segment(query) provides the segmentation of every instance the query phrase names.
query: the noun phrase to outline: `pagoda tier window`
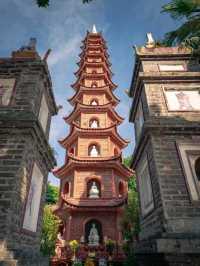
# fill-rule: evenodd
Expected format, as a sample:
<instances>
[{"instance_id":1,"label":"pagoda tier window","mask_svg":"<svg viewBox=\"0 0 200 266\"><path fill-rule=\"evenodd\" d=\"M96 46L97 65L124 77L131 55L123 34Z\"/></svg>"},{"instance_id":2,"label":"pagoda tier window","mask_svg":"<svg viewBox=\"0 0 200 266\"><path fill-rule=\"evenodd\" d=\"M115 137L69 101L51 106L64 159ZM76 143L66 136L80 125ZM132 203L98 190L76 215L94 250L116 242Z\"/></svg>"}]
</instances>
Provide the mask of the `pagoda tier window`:
<instances>
[{"instance_id":1,"label":"pagoda tier window","mask_svg":"<svg viewBox=\"0 0 200 266\"><path fill-rule=\"evenodd\" d=\"M102 87L106 85L104 80L102 79L94 81L87 79L85 79L84 83L86 87L93 87L91 88L98 87Z\"/></svg>"},{"instance_id":2,"label":"pagoda tier window","mask_svg":"<svg viewBox=\"0 0 200 266\"><path fill-rule=\"evenodd\" d=\"M75 151L73 146L71 149L70 147L69 153L73 155L75 154Z\"/></svg>"},{"instance_id":3,"label":"pagoda tier window","mask_svg":"<svg viewBox=\"0 0 200 266\"><path fill-rule=\"evenodd\" d=\"M118 187L119 197L122 197L124 194L124 185L122 181L120 181Z\"/></svg>"},{"instance_id":4,"label":"pagoda tier window","mask_svg":"<svg viewBox=\"0 0 200 266\"><path fill-rule=\"evenodd\" d=\"M97 87L97 83L96 82L92 82L91 86L92 88L96 88Z\"/></svg>"},{"instance_id":5,"label":"pagoda tier window","mask_svg":"<svg viewBox=\"0 0 200 266\"><path fill-rule=\"evenodd\" d=\"M99 128L99 120L95 118L91 118L89 122L89 127L92 128Z\"/></svg>"},{"instance_id":6,"label":"pagoda tier window","mask_svg":"<svg viewBox=\"0 0 200 266\"><path fill-rule=\"evenodd\" d=\"M65 197L68 197L69 196L70 186L69 182L66 182L63 189L63 193Z\"/></svg>"},{"instance_id":7,"label":"pagoda tier window","mask_svg":"<svg viewBox=\"0 0 200 266\"><path fill-rule=\"evenodd\" d=\"M86 71L88 74L102 74L103 72L103 68L99 67L100 68L94 67L96 68L88 67L87 66Z\"/></svg>"},{"instance_id":8,"label":"pagoda tier window","mask_svg":"<svg viewBox=\"0 0 200 266\"><path fill-rule=\"evenodd\" d=\"M114 151L114 156L120 155L119 154L119 152L117 148L115 146Z\"/></svg>"},{"instance_id":9,"label":"pagoda tier window","mask_svg":"<svg viewBox=\"0 0 200 266\"><path fill-rule=\"evenodd\" d=\"M96 144L91 144L88 149L88 155L91 157L96 157L100 156L100 147Z\"/></svg>"},{"instance_id":10,"label":"pagoda tier window","mask_svg":"<svg viewBox=\"0 0 200 266\"><path fill-rule=\"evenodd\" d=\"M91 54L98 54L102 51L98 50L89 50L88 52Z\"/></svg>"},{"instance_id":11,"label":"pagoda tier window","mask_svg":"<svg viewBox=\"0 0 200 266\"><path fill-rule=\"evenodd\" d=\"M102 62L102 59L100 58L88 58L87 61L91 63L98 63Z\"/></svg>"},{"instance_id":12,"label":"pagoda tier window","mask_svg":"<svg viewBox=\"0 0 200 266\"><path fill-rule=\"evenodd\" d=\"M90 198L100 198L101 196L101 185L100 181L93 178L94 179L90 179L87 183L87 197Z\"/></svg>"},{"instance_id":13,"label":"pagoda tier window","mask_svg":"<svg viewBox=\"0 0 200 266\"><path fill-rule=\"evenodd\" d=\"M99 103L97 99L93 99L90 101L90 105L99 105Z\"/></svg>"}]
</instances>

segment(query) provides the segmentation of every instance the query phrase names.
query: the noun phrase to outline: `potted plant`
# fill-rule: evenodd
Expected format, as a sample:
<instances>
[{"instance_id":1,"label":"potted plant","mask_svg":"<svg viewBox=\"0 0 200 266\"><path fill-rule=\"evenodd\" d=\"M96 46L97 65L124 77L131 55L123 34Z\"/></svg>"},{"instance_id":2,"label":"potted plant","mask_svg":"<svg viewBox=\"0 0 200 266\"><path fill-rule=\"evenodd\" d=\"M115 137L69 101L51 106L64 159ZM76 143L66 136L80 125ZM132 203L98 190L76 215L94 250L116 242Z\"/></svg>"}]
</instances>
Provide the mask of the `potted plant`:
<instances>
[{"instance_id":1,"label":"potted plant","mask_svg":"<svg viewBox=\"0 0 200 266\"><path fill-rule=\"evenodd\" d=\"M82 266L82 262L80 260L76 260L73 262L73 266Z\"/></svg>"},{"instance_id":2,"label":"potted plant","mask_svg":"<svg viewBox=\"0 0 200 266\"><path fill-rule=\"evenodd\" d=\"M105 242L106 250L110 256L112 256L115 246L115 241L111 239L107 239Z\"/></svg>"},{"instance_id":3,"label":"potted plant","mask_svg":"<svg viewBox=\"0 0 200 266\"><path fill-rule=\"evenodd\" d=\"M94 266L95 265L94 260L90 257L88 256L85 262L84 266Z\"/></svg>"},{"instance_id":4,"label":"potted plant","mask_svg":"<svg viewBox=\"0 0 200 266\"><path fill-rule=\"evenodd\" d=\"M79 246L79 244L77 240L73 240L69 242L69 245L73 253L73 255L72 259L75 263L76 256L76 252Z\"/></svg>"}]
</instances>

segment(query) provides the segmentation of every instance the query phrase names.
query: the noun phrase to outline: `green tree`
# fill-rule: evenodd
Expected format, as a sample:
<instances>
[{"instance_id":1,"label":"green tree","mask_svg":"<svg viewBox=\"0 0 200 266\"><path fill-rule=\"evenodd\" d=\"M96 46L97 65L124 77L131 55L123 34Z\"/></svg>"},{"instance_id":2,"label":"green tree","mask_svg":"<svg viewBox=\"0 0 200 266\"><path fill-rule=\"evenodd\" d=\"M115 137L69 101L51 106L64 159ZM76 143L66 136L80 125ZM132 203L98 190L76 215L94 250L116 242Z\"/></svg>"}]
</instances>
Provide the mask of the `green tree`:
<instances>
[{"instance_id":1,"label":"green tree","mask_svg":"<svg viewBox=\"0 0 200 266\"><path fill-rule=\"evenodd\" d=\"M171 2L167 4L162 7L162 12L169 13L173 19L179 20L183 20L183 22L181 26L175 30L170 32L166 33L164 41L168 46L180 44L183 44L190 47L194 49L198 49L200 45L200 0L172 0Z\"/></svg>"},{"instance_id":2,"label":"green tree","mask_svg":"<svg viewBox=\"0 0 200 266\"><path fill-rule=\"evenodd\" d=\"M47 185L46 199L46 203L49 204L55 204L58 200L59 192L59 188L56 186L51 185L49 181Z\"/></svg>"},{"instance_id":3,"label":"green tree","mask_svg":"<svg viewBox=\"0 0 200 266\"><path fill-rule=\"evenodd\" d=\"M137 177L133 176L129 179L128 188L128 200L121 223L122 229L123 238L125 239L124 250L127 256L125 261L123 265L126 266L135 264L135 255L134 251L133 246L134 239L137 239L140 230L139 223L139 208L138 195L136 185L136 178ZM132 158L131 157L128 157L124 158L123 162L125 166L130 167L131 165Z\"/></svg>"},{"instance_id":4,"label":"green tree","mask_svg":"<svg viewBox=\"0 0 200 266\"><path fill-rule=\"evenodd\" d=\"M50 2L50 0L37 0L37 5L40 7L48 7ZM82 0L83 3L88 3L92 1L93 0Z\"/></svg>"},{"instance_id":5,"label":"green tree","mask_svg":"<svg viewBox=\"0 0 200 266\"><path fill-rule=\"evenodd\" d=\"M41 237L41 250L44 255L53 255L54 253L55 247L55 243L57 236L58 229L60 221L53 213L52 210L52 206L50 205L46 205L44 209L43 222Z\"/></svg>"},{"instance_id":6,"label":"green tree","mask_svg":"<svg viewBox=\"0 0 200 266\"><path fill-rule=\"evenodd\" d=\"M138 194L136 190L136 183L134 175L130 180L129 182L131 183L131 188L129 188L128 197L128 202L125 208L124 215L122 221L122 230L123 238L127 240L125 241L130 241L132 242L134 238L137 238L139 233L139 209L138 198Z\"/></svg>"}]
</instances>

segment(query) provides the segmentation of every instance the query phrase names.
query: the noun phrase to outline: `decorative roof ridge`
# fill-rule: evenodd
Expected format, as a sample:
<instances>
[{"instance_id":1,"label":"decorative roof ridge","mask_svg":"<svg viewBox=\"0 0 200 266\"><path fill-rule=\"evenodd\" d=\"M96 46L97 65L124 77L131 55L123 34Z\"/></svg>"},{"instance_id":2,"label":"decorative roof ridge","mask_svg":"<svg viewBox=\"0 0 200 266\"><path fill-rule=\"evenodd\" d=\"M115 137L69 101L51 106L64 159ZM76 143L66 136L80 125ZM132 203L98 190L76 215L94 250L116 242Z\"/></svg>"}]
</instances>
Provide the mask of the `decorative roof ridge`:
<instances>
[{"instance_id":1,"label":"decorative roof ridge","mask_svg":"<svg viewBox=\"0 0 200 266\"><path fill-rule=\"evenodd\" d=\"M112 107L112 102L111 101L107 103L103 104L96 105L86 104L83 103L79 101L76 102L81 106L86 107L90 109L95 109L96 112L96 109L101 109L107 107L109 107L111 105Z\"/></svg>"},{"instance_id":2,"label":"decorative roof ridge","mask_svg":"<svg viewBox=\"0 0 200 266\"><path fill-rule=\"evenodd\" d=\"M102 105L86 105L82 103L78 102L77 101L77 105L76 103L74 110L67 116L64 116L63 118L66 123L68 119L82 107L84 108L95 109L95 111L100 110L104 109L102 108L106 108L110 107L109 110L114 113L117 118L118 116L119 121L123 122L122 121L125 119L119 115L112 106L112 103L110 102L106 104Z\"/></svg>"},{"instance_id":3,"label":"decorative roof ridge","mask_svg":"<svg viewBox=\"0 0 200 266\"><path fill-rule=\"evenodd\" d=\"M69 161L71 159L72 161L85 162L97 162L108 161L112 161L119 160L121 157L121 153L118 155L110 156L106 156L102 157L104 156L94 157L81 157L69 155L68 156Z\"/></svg>"},{"instance_id":4,"label":"decorative roof ridge","mask_svg":"<svg viewBox=\"0 0 200 266\"><path fill-rule=\"evenodd\" d=\"M90 128L83 128L79 127L74 123L71 128L69 135L62 139L58 140L59 144L63 147L66 148L69 146L73 139L80 135L80 133L94 136L98 136L100 133L102 137L103 133L104 135L104 136L108 134L116 141L118 141L118 145L119 145L122 147L126 147L129 142L129 141L122 138L118 132L115 124L112 126L108 128L101 128L104 130L93 130Z\"/></svg>"},{"instance_id":5,"label":"decorative roof ridge","mask_svg":"<svg viewBox=\"0 0 200 266\"><path fill-rule=\"evenodd\" d=\"M98 128L103 130L96 130L95 130L91 128L83 128L79 126L74 122L72 122L72 126L70 132L68 136L63 138L63 139L58 140L58 142L62 145L64 145L64 142L68 139L73 135L74 131L79 132L84 132L84 131L89 133L93 133L94 135L95 131L97 132L95 133L99 133L99 131L105 131L103 132L112 131L109 129L115 128L117 124L116 123L109 127L105 128ZM120 136L117 131L114 132L117 134L119 138L123 140Z\"/></svg>"},{"instance_id":6,"label":"decorative roof ridge","mask_svg":"<svg viewBox=\"0 0 200 266\"><path fill-rule=\"evenodd\" d=\"M106 76L108 80L109 78L110 80L113 84L114 84L112 81L112 80L107 73L108 72L100 73L92 73L82 72L82 75L79 76L78 80L76 81L78 81L80 77L81 79L81 76L85 76L87 77L87 76L91 78L92 75L92 78L97 79L100 77L100 79L103 75L103 77ZM117 86L116 84L115 86Z\"/></svg>"},{"instance_id":7,"label":"decorative roof ridge","mask_svg":"<svg viewBox=\"0 0 200 266\"><path fill-rule=\"evenodd\" d=\"M99 199L93 199L93 201L90 200L92 199L77 199L70 197L71 198L66 198L62 196L62 198L66 204L71 205L69 206L82 207L109 207L107 208L114 207L118 207L125 203L127 200L127 196L125 197L109 199L97 198Z\"/></svg>"},{"instance_id":8,"label":"decorative roof ridge","mask_svg":"<svg viewBox=\"0 0 200 266\"><path fill-rule=\"evenodd\" d=\"M86 47L88 48L82 51L81 52L81 53L77 55L81 58L82 58L87 55L89 56L92 55L98 55L103 54L105 57L107 61L110 56L107 52L107 51L106 49L102 49L101 45L100 47L101 49L101 53L89 53L88 50L92 47ZM95 49L91 49L91 50L95 50L96 49L97 50L99 50L99 48L95 47Z\"/></svg>"},{"instance_id":9,"label":"decorative roof ridge","mask_svg":"<svg viewBox=\"0 0 200 266\"><path fill-rule=\"evenodd\" d=\"M92 132L97 131L97 132L100 131L106 131L117 126L118 124L119 123L115 122L111 125L108 127L104 127L92 128L88 127L84 128L81 127L73 121L72 124L72 125L82 131L94 131Z\"/></svg>"},{"instance_id":10,"label":"decorative roof ridge","mask_svg":"<svg viewBox=\"0 0 200 266\"><path fill-rule=\"evenodd\" d=\"M108 50L108 48L106 44L107 43L97 41L95 42L92 40L93 41L89 40L87 41L80 46L81 49L85 49L87 47L92 47L90 46L98 47L96 46L101 47L102 47L107 50Z\"/></svg>"},{"instance_id":11,"label":"decorative roof ridge","mask_svg":"<svg viewBox=\"0 0 200 266\"><path fill-rule=\"evenodd\" d=\"M98 87L94 89L97 90L104 90L108 92L109 95L110 93L111 98L114 98L116 103L119 103L120 101L113 93L108 86L104 86L102 87ZM72 105L72 102L77 96L81 91L82 90L87 90L87 91L91 89L90 87L85 87L81 86L79 90L77 90L75 94L70 98L68 99L68 103L69 101Z\"/></svg>"},{"instance_id":12,"label":"decorative roof ridge","mask_svg":"<svg viewBox=\"0 0 200 266\"><path fill-rule=\"evenodd\" d=\"M103 58L103 60L110 68L112 65L108 58L105 57L103 53L99 53L101 54L86 54L82 57L80 58L79 62L75 63L79 66L81 66L84 61L86 61L87 56L88 57L92 57L96 58L99 57Z\"/></svg>"},{"instance_id":13,"label":"decorative roof ridge","mask_svg":"<svg viewBox=\"0 0 200 266\"><path fill-rule=\"evenodd\" d=\"M119 156L113 159L105 160L90 160L92 161L84 160L74 160L72 156L68 156L68 160L65 163L65 164L60 167L54 168L52 171L52 173L56 176L61 178L61 177L65 175L64 170L65 172L66 168L73 167L73 164L79 164L79 168L81 166L87 167L87 164L91 164L94 166L95 163L97 167L101 167L104 168L105 166L104 162L107 162L107 167L115 167L116 172L117 170L122 171L126 171L122 173L126 175L125 177L130 178L135 172L131 169L127 167L121 163L121 153ZM114 166L113 164L114 162ZM70 170L72 170L71 168ZM120 169L121 167L121 170Z\"/></svg>"},{"instance_id":14,"label":"decorative roof ridge","mask_svg":"<svg viewBox=\"0 0 200 266\"><path fill-rule=\"evenodd\" d=\"M99 62L92 62L84 61L79 67L79 69L75 72L74 73L75 77L76 76L82 71L85 66L94 67L95 65L95 68L99 66L103 67L112 77L114 75L110 68L106 63L105 61Z\"/></svg>"},{"instance_id":15,"label":"decorative roof ridge","mask_svg":"<svg viewBox=\"0 0 200 266\"><path fill-rule=\"evenodd\" d=\"M107 48L106 44L100 43L92 43L88 42L83 45L81 47L80 45L81 53L86 51L91 48L93 49L97 49L102 48L103 52L109 53L108 52L108 46Z\"/></svg>"},{"instance_id":16,"label":"decorative roof ridge","mask_svg":"<svg viewBox=\"0 0 200 266\"><path fill-rule=\"evenodd\" d=\"M108 81L108 85L107 83L106 86L109 85L107 86L111 85L112 88L110 89L116 89L117 87L117 86L107 74L105 73L99 74L101 73L96 74L90 73L92 74L84 73L82 73L82 75L78 77L78 79L74 82L76 83L71 84L71 87L76 90L78 85L80 85L80 84L82 80L82 79L86 77L91 78L91 74L92 76L92 79L97 80L101 79L102 78L106 79ZM92 87L91 88L92 90Z\"/></svg>"},{"instance_id":17,"label":"decorative roof ridge","mask_svg":"<svg viewBox=\"0 0 200 266\"><path fill-rule=\"evenodd\" d=\"M88 42L88 41L95 42L101 41L104 45L105 44L108 42L102 37L104 36L100 36L98 35L96 39L88 37L87 35L84 40L80 41L84 44Z\"/></svg>"}]
</instances>

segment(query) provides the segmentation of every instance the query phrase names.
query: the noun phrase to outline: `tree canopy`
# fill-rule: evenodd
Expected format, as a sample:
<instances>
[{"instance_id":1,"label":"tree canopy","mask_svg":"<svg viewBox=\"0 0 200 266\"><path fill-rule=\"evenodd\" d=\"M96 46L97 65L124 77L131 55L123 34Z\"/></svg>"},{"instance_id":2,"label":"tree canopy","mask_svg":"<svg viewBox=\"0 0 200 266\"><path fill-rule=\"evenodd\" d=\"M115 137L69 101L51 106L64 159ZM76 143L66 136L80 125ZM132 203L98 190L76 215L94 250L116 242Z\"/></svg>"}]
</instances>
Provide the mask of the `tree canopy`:
<instances>
[{"instance_id":1,"label":"tree canopy","mask_svg":"<svg viewBox=\"0 0 200 266\"><path fill-rule=\"evenodd\" d=\"M43 220L42 230L41 235L41 250L44 255L53 255L54 253L55 248L55 244L57 237L58 228L60 223L59 219L52 213L52 206L50 205L46 205L44 209Z\"/></svg>"},{"instance_id":2,"label":"tree canopy","mask_svg":"<svg viewBox=\"0 0 200 266\"><path fill-rule=\"evenodd\" d=\"M138 195L136 185L136 179L134 175L129 179L128 186L128 201L126 206L125 207L124 214L121 221L122 233L125 242L123 247L126 255L126 259L123 265L126 266L130 265L134 265L135 261L135 254L133 246L133 241L138 238L139 230L140 232L139 221L139 206ZM132 159L131 156L130 156L123 159L123 164L128 167L130 167Z\"/></svg>"},{"instance_id":3,"label":"tree canopy","mask_svg":"<svg viewBox=\"0 0 200 266\"><path fill-rule=\"evenodd\" d=\"M182 25L175 30L170 32L166 33L164 42L165 41L166 45L170 46L172 45L183 44L187 46L190 46L191 48L198 49L200 44L200 0L172 0L171 2L167 4L162 7L162 12L169 13L173 19L179 20L183 20L183 21Z\"/></svg>"},{"instance_id":4,"label":"tree canopy","mask_svg":"<svg viewBox=\"0 0 200 266\"><path fill-rule=\"evenodd\" d=\"M132 241L132 239L138 235L139 231L139 210L138 195L136 185L136 180L134 175L129 179L128 186L128 203L126 207L125 208L124 216L122 220L123 236L126 240L131 241ZM132 158L130 156L125 158L124 157L123 163L125 166L130 167Z\"/></svg>"},{"instance_id":5,"label":"tree canopy","mask_svg":"<svg viewBox=\"0 0 200 266\"><path fill-rule=\"evenodd\" d=\"M58 218L53 214L52 209L52 205L56 203L58 200L59 192L59 188L48 183L47 185L46 200L46 204L44 208L43 219L42 231L41 236L41 250L44 255L52 255L54 254L55 244L58 228L60 222Z\"/></svg>"},{"instance_id":6,"label":"tree canopy","mask_svg":"<svg viewBox=\"0 0 200 266\"><path fill-rule=\"evenodd\" d=\"M59 188L50 184L49 182L47 185L46 199L46 203L49 204L55 204L58 200L59 192Z\"/></svg>"}]
</instances>

